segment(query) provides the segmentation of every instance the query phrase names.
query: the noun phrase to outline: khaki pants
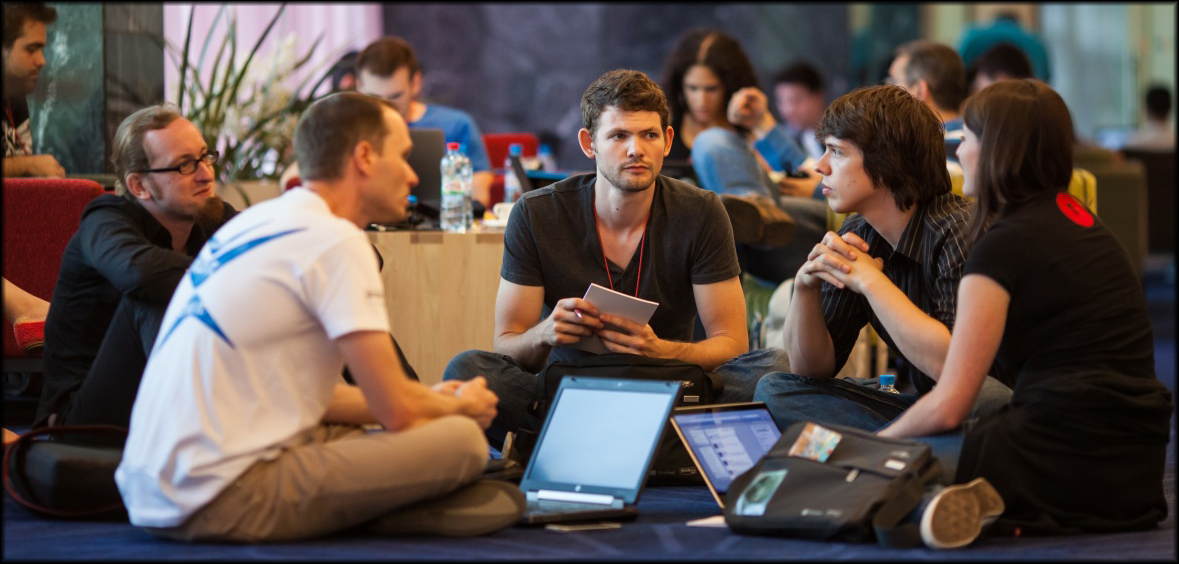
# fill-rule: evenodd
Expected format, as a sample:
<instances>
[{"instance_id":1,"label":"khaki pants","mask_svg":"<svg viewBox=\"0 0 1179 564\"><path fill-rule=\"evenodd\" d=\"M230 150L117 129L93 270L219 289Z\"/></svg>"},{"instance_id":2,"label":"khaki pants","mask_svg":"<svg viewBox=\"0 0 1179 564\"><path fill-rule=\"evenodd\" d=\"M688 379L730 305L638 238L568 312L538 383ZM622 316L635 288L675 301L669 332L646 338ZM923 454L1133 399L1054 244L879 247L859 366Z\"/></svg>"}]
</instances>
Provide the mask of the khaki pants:
<instances>
[{"instance_id":1,"label":"khaki pants","mask_svg":"<svg viewBox=\"0 0 1179 564\"><path fill-rule=\"evenodd\" d=\"M444 495L480 476L485 469L489 449L481 428L472 420L461 416L447 416L402 433L366 432L357 426L323 425L311 432L300 445L285 449L275 460L257 462L181 526L166 528L145 528L156 535L177 540L257 542L303 539L350 528L414 503Z\"/></svg>"}]
</instances>

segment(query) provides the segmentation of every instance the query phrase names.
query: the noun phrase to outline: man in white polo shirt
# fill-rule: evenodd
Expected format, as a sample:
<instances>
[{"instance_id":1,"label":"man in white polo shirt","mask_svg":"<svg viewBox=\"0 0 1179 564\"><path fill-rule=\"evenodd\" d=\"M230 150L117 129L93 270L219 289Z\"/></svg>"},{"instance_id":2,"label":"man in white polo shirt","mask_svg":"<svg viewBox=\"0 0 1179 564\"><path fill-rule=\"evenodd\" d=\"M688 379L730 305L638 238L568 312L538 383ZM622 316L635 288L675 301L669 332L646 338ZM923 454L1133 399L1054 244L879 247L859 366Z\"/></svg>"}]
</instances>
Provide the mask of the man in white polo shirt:
<instances>
[{"instance_id":1,"label":"man in white polo shirt","mask_svg":"<svg viewBox=\"0 0 1179 564\"><path fill-rule=\"evenodd\" d=\"M417 179L405 159L412 147L403 118L387 103L358 93L338 93L314 103L300 119L294 152L302 167L303 187L243 211L208 241L178 287L165 314L132 411L130 432L116 478L132 523L158 535L179 540L259 541L307 538L371 522L399 508L449 493L477 478L486 468L488 448L482 432L496 415L497 398L480 377L468 383L447 382L429 389L407 378L393 348L377 260L361 227L374 222L397 222L406 215L406 198ZM345 362L358 386L346 385L339 376ZM367 432L362 425L383 425L384 432Z\"/></svg>"}]
</instances>

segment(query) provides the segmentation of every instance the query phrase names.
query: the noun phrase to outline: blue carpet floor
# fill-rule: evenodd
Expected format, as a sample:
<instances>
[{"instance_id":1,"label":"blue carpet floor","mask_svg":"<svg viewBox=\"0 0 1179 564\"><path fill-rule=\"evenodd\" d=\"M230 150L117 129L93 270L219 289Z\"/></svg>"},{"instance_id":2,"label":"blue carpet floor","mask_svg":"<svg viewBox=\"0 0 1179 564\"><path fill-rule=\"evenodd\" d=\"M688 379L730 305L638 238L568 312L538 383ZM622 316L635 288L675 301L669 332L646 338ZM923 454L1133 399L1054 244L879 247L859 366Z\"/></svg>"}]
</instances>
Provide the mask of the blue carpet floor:
<instances>
[{"instance_id":1,"label":"blue carpet floor","mask_svg":"<svg viewBox=\"0 0 1179 564\"><path fill-rule=\"evenodd\" d=\"M995 560L1042 561L1089 560L1176 561L1175 500L1175 433L1173 424L1164 488L1169 510L1168 518L1155 530L1130 533L1059 537L983 538L967 549L944 551L925 549L884 549L874 545L790 540L736 535L725 529L686 527L686 521L719 513L715 503L704 487L647 488L639 502L640 517L617 530L561 533L534 528L511 528L489 536L461 540L419 537L376 537L345 533L307 542L261 545L198 544L189 545L160 540L126 523L49 521L35 517L5 495L3 511L3 560L304 560L342 561L347 560L670 560L723 561L756 560L886 560L890 561ZM1156 369L1160 379L1175 393L1175 296L1174 257L1155 258L1145 281L1156 338Z\"/></svg>"}]
</instances>

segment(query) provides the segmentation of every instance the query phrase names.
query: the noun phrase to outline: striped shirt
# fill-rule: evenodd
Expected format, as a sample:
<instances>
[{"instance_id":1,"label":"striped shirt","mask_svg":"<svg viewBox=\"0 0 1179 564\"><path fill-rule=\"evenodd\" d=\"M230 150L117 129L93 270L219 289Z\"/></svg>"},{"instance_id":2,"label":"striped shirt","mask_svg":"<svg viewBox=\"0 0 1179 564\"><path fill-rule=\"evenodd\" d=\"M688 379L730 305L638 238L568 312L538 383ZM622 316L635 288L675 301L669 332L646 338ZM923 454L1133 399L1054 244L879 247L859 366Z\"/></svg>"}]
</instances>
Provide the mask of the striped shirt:
<instances>
[{"instance_id":1,"label":"striped shirt","mask_svg":"<svg viewBox=\"0 0 1179 564\"><path fill-rule=\"evenodd\" d=\"M895 249L859 214L849 215L839 230L840 235L849 232L855 233L868 243L870 256L883 259L883 272L918 308L952 330L955 318L957 292L966 256L965 232L972 205L969 200L950 192L918 206ZM834 345L837 372L845 364L862 327L869 323L898 358L898 382L907 375L919 393L923 394L931 389L936 381L909 364L900 353L878 317L872 310L866 297L849 289L839 289L828 283L824 283L822 296L825 321Z\"/></svg>"}]
</instances>

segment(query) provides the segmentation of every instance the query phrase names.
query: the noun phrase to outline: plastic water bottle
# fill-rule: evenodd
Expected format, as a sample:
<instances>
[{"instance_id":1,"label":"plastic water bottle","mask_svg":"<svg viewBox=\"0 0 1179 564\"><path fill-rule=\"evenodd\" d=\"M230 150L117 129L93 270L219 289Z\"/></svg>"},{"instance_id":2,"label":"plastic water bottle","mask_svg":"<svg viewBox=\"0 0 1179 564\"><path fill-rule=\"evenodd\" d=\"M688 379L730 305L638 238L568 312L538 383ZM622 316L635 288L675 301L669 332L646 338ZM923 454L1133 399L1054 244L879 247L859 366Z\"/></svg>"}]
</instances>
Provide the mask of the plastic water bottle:
<instances>
[{"instance_id":1,"label":"plastic water bottle","mask_svg":"<svg viewBox=\"0 0 1179 564\"><path fill-rule=\"evenodd\" d=\"M459 143L446 143L447 152L441 161L442 207L440 217L441 228L446 231L464 233L472 227L472 206L471 202L472 180L472 167L469 159L461 152Z\"/></svg>"},{"instance_id":2,"label":"plastic water bottle","mask_svg":"<svg viewBox=\"0 0 1179 564\"><path fill-rule=\"evenodd\" d=\"M540 144L538 148L538 158L542 170L548 172L553 172L557 170L557 168L551 147L547 144Z\"/></svg>"},{"instance_id":3,"label":"plastic water bottle","mask_svg":"<svg viewBox=\"0 0 1179 564\"><path fill-rule=\"evenodd\" d=\"M522 190L519 179L516 177L512 163L514 156L517 160L522 156L523 148L523 144L514 143L509 145L509 155L505 161L504 169L504 202L509 203L513 203L520 197Z\"/></svg>"},{"instance_id":4,"label":"plastic water bottle","mask_svg":"<svg viewBox=\"0 0 1179 564\"><path fill-rule=\"evenodd\" d=\"M897 394L901 393L895 387L895 374L883 374L879 376L879 386L880 391Z\"/></svg>"}]
</instances>

